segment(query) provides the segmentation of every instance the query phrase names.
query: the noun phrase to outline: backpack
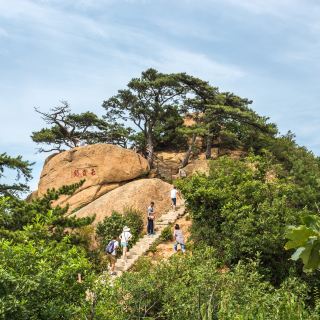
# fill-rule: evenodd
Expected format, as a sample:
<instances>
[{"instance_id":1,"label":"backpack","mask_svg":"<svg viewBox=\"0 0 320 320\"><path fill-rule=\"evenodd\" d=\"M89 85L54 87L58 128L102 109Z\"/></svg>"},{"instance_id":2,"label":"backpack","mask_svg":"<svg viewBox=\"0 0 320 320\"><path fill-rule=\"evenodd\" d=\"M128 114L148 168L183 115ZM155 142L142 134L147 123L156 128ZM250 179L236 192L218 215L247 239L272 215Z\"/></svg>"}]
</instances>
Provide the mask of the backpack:
<instances>
[{"instance_id":1,"label":"backpack","mask_svg":"<svg viewBox=\"0 0 320 320\"><path fill-rule=\"evenodd\" d=\"M114 250L114 245L115 241L113 240L111 240L106 247L105 251L107 252L105 253L112 254Z\"/></svg>"}]
</instances>

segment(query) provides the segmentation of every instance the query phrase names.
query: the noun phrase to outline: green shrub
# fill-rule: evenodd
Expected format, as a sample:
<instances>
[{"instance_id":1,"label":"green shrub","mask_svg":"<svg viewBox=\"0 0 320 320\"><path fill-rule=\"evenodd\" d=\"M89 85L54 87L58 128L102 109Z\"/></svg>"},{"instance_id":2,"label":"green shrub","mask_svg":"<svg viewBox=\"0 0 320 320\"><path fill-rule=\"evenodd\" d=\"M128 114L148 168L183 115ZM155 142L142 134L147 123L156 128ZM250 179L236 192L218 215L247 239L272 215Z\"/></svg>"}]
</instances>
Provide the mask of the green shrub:
<instances>
[{"instance_id":1,"label":"green shrub","mask_svg":"<svg viewBox=\"0 0 320 320\"><path fill-rule=\"evenodd\" d=\"M275 180L270 182L266 181L266 173L270 170L275 168L260 157L250 157L242 161L224 157L211 163L211 171L209 176L197 175L177 182L179 188L182 192L187 202L193 222L191 230L193 238L197 241L203 241L217 249L218 256L228 264L231 265L245 258L254 258L258 252L261 253L262 266L266 267L266 271L275 282L280 283L288 274L292 264L289 260L289 254L283 249L285 242L284 233L286 225L293 224L298 221L302 211L299 205L300 188L285 178ZM307 206L304 211L308 211Z\"/></svg>"},{"instance_id":2,"label":"green shrub","mask_svg":"<svg viewBox=\"0 0 320 320\"><path fill-rule=\"evenodd\" d=\"M160 240L165 242L168 241L173 241L173 236L172 225L170 224L171 225L166 226L161 233Z\"/></svg>"},{"instance_id":3,"label":"green shrub","mask_svg":"<svg viewBox=\"0 0 320 320\"><path fill-rule=\"evenodd\" d=\"M102 299L98 306L101 310L109 308L109 312L113 312L113 318L101 318L102 320L135 319L149 319L182 320L191 319L212 320L216 319L231 320L238 319L247 320L314 320L318 319L317 315L308 310L304 303L307 292L306 286L296 278L289 278L278 288L274 287L270 282L266 281L259 272L260 267L257 261L240 262L229 271L223 272L219 268L220 264L215 257L215 251L207 247L200 250L195 250L192 255L175 255L168 260L153 266L149 259L142 259L134 272L126 273L116 281L110 296ZM121 308L115 304L110 306L109 302L111 298L117 301L121 301Z\"/></svg>"},{"instance_id":4,"label":"green shrub","mask_svg":"<svg viewBox=\"0 0 320 320\"><path fill-rule=\"evenodd\" d=\"M112 237L118 237L121 233L124 226L128 226L133 237L129 244L133 244L137 241L141 234L143 229L143 223L142 214L138 211L134 209L130 208L126 208L123 213L123 215L117 212L113 212L110 217L106 217L102 222L98 223L96 230L97 235L100 243L101 248L104 249L108 242L114 238Z\"/></svg>"},{"instance_id":5,"label":"green shrub","mask_svg":"<svg viewBox=\"0 0 320 320\"><path fill-rule=\"evenodd\" d=\"M154 241L150 247L149 246L148 252L155 253L156 253L157 249L157 247L161 242L159 238L158 239Z\"/></svg>"},{"instance_id":6,"label":"green shrub","mask_svg":"<svg viewBox=\"0 0 320 320\"><path fill-rule=\"evenodd\" d=\"M69 244L67 240L59 243L51 240L48 244L44 241L27 241L15 244L7 240L0 240L0 301L1 306L0 311L0 319L49 319L70 319L79 313L86 289L90 286L93 275L90 264L83 250ZM82 283L77 283L77 276L79 272L86 280Z\"/></svg>"},{"instance_id":7,"label":"green shrub","mask_svg":"<svg viewBox=\"0 0 320 320\"><path fill-rule=\"evenodd\" d=\"M124 226L124 220L122 215L116 212L112 212L112 213L110 217L105 217L103 221L98 223L96 229L96 233L98 237L101 247L104 248L113 237L118 237L121 233Z\"/></svg>"},{"instance_id":8,"label":"green shrub","mask_svg":"<svg viewBox=\"0 0 320 320\"><path fill-rule=\"evenodd\" d=\"M150 270L152 267L152 262L150 258L151 257L146 256L142 256L138 258L138 259L134 265L131 270L133 272L140 272Z\"/></svg>"},{"instance_id":9,"label":"green shrub","mask_svg":"<svg viewBox=\"0 0 320 320\"><path fill-rule=\"evenodd\" d=\"M124 224L130 227L133 238L132 237L131 243L135 243L137 241L141 234L143 230L144 224L143 217L142 219L143 214L137 210L133 208L125 208L123 215L124 215Z\"/></svg>"}]
</instances>

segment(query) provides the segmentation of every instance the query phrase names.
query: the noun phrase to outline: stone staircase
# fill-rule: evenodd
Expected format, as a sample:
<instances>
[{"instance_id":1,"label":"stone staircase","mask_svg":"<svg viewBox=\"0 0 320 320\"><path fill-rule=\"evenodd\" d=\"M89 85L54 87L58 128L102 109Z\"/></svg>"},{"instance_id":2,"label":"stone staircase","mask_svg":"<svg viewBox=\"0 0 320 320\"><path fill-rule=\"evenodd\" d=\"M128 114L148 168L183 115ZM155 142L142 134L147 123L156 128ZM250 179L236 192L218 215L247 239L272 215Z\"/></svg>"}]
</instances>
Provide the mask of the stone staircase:
<instances>
[{"instance_id":1,"label":"stone staircase","mask_svg":"<svg viewBox=\"0 0 320 320\"><path fill-rule=\"evenodd\" d=\"M164 228L173 223L181 216L183 216L185 212L185 207L183 202L176 211L172 210L168 211L167 213L162 215L159 219L155 221L155 226L156 232L153 236L146 235L141 238L129 251L127 254L127 259L126 263L122 258L118 259L115 266L116 277L120 276L122 273L130 269L141 256L145 255L153 243L160 237L162 232Z\"/></svg>"}]
</instances>

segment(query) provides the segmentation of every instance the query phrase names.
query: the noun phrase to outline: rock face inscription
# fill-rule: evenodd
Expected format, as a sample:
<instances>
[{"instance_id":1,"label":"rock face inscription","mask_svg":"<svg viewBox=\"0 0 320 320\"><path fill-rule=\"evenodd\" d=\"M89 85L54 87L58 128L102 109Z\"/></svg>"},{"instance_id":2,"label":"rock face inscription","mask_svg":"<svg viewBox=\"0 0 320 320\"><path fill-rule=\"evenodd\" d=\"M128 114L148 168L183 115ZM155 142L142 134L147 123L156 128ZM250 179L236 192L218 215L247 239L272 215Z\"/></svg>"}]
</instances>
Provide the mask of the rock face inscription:
<instances>
[{"instance_id":1,"label":"rock face inscription","mask_svg":"<svg viewBox=\"0 0 320 320\"><path fill-rule=\"evenodd\" d=\"M47 190L53 188L57 189L65 185L77 183L81 180L85 180L84 184L79 188L73 196L63 198L60 202L68 202L74 207L88 203L105 193L127 182L148 174L149 168L147 160L138 154L131 150L125 149L118 146L107 144L94 144L96 145L81 146L49 157L46 161L43 168L39 182L37 195L41 196L45 194Z\"/></svg>"}]
</instances>

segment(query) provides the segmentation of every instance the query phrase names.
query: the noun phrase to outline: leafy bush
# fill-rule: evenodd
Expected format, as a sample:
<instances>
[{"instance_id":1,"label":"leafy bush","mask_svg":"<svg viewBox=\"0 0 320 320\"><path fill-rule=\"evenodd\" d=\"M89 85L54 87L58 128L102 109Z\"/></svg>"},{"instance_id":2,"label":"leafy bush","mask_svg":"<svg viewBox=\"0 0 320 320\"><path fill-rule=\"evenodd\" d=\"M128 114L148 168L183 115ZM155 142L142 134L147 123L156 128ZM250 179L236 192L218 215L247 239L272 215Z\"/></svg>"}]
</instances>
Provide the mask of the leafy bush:
<instances>
[{"instance_id":1,"label":"leafy bush","mask_svg":"<svg viewBox=\"0 0 320 320\"><path fill-rule=\"evenodd\" d=\"M70 194L83 183L55 190L51 190L42 198L29 202L11 197L0 197L0 233L2 237L0 241L0 319L70 319L74 317L79 318L84 294L87 288L91 286L94 276L92 264L88 261L88 249L86 236L78 232L79 227L83 229L92 222L93 218L83 218L69 217L65 215L67 208L57 207L52 209L51 201L56 199L62 194ZM85 276L86 281L82 283L77 282L78 272ZM81 244L77 248L74 243Z\"/></svg>"},{"instance_id":2,"label":"leafy bush","mask_svg":"<svg viewBox=\"0 0 320 320\"><path fill-rule=\"evenodd\" d=\"M121 233L124 226L128 226L133 237L129 244L133 245L138 239L142 232L144 224L143 223L142 214L138 211L132 208L128 208L124 210L123 215L117 212L113 212L110 217L106 217L102 222L98 223L96 230L97 235L101 244L101 248L105 248L109 241L113 239L113 237L118 237Z\"/></svg>"},{"instance_id":3,"label":"leafy bush","mask_svg":"<svg viewBox=\"0 0 320 320\"><path fill-rule=\"evenodd\" d=\"M120 213L114 212L113 211L110 217L105 217L103 221L98 223L96 229L96 233L100 242L101 246L104 248L113 237L118 237L121 233L124 226L124 221L123 217Z\"/></svg>"},{"instance_id":4,"label":"leafy bush","mask_svg":"<svg viewBox=\"0 0 320 320\"><path fill-rule=\"evenodd\" d=\"M226 263L231 264L245 258L253 258L260 251L262 263L267 269L274 281L278 282L285 278L292 263L288 260L290 255L283 250L285 242L284 233L286 225L297 223L302 212L300 205L301 188L284 178L278 178L271 181L266 181L266 175L269 170L276 170L278 169L259 157L250 157L243 161L221 158L211 163L211 171L209 177L202 175L198 175L179 181L178 186L182 192L187 202L193 222L191 231L193 238L197 241L202 241L216 248L219 255ZM309 212L307 204L305 204L304 212Z\"/></svg>"},{"instance_id":5,"label":"leafy bush","mask_svg":"<svg viewBox=\"0 0 320 320\"><path fill-rule=\"evenodd\" d=\"M163 261L155 266L146 258L142 259L136 272L126 273L114 283L114 286L107 296L100 300L97 307L100 310L108 310L113 317L101 317L100 320L148 319L175 320L197 319L206 320L222 319L227 320L242 319L281 320L294 319L316 320L317 315L310 312L304 303L307 292L306 286L297 279L290 278L285 281L281 287L275 288L259 274L259 262L255 261L240 262L229 271L223 272L219 268L220 264L214 257L215 253L210 247L199 250L195 250L192 255L175 255L167 261ZM110 305L110 301L121 301L121 308L116 304Z\"/></svg>"},{"instance_id":6,"label":"leafy bush","mask_svg":"<svg viewBox=\"0 0 320 320\"><path fill-rule=\"evenodd\" d=\"M69 244L67 240L58 243L54 241L47 243L44 241L37 242L33 240L15 244L7 240L0 240L0 299L1 303L0 314L0 319L49 319L69 319L80 312L82 302L86 289L90 286L93 274L92 275L91 266L85 255L84 251ZM77 283L77 277L78 273L85 275L86 281L82 283Z\"/></svg>"},{"instance_id":7,"label":"leafy bush","mask_svg":"<svg viewBox=\"0 0 320 320\"><path fill-rule=\"evenodd\" d=\"M160 240L163 241L173 241L173 236L172 225L169 225L165 227L161 233Z\"/></svg>"},{"instance_id":8,"label":"leafy bush","mask_svg":"<svg viewBox=\"0 0 320 320\"><path fill-rule=\"evenodd\" d=\"M143 230L144 224L143 218L143 214L137 210L133 208L126 208L123 213L124 217L124 224L131 228L130 232L131 232L133 237L132 238L131 243L135 243L137 241L141 234Z\"/></svg>"}]
</instances>

